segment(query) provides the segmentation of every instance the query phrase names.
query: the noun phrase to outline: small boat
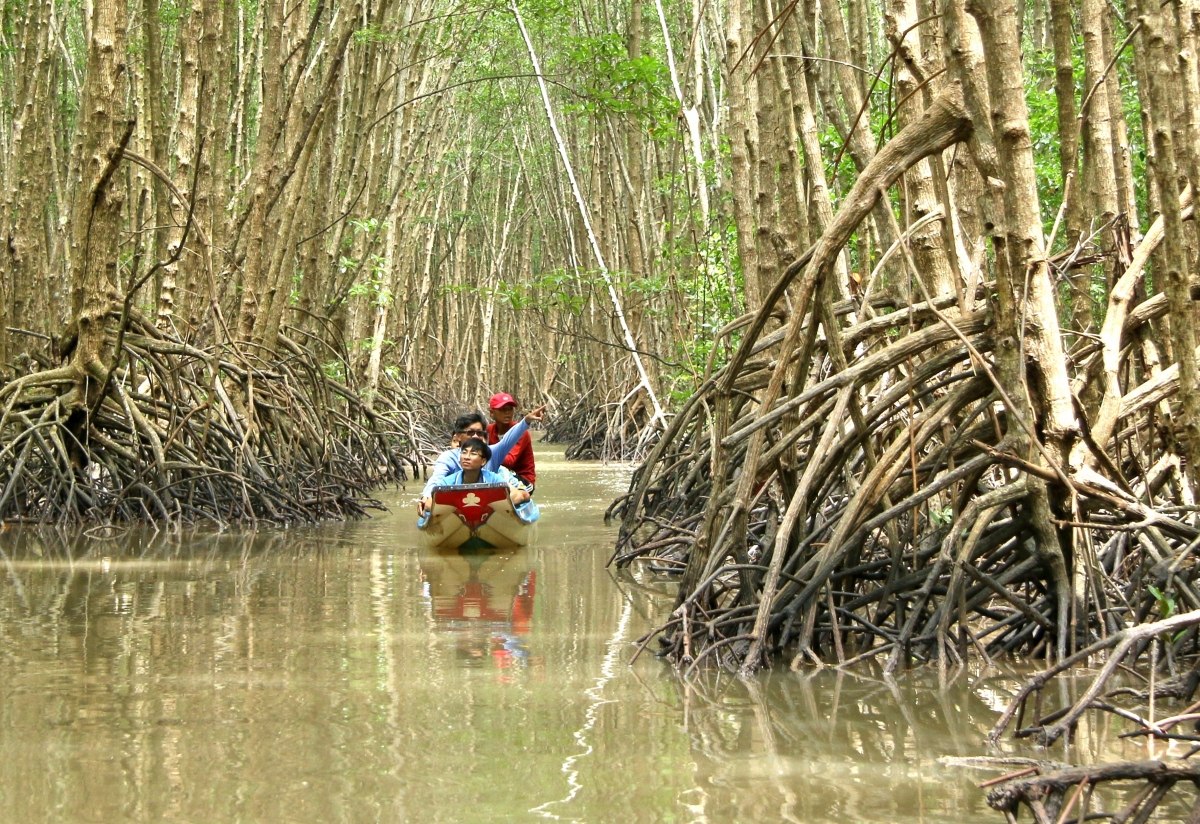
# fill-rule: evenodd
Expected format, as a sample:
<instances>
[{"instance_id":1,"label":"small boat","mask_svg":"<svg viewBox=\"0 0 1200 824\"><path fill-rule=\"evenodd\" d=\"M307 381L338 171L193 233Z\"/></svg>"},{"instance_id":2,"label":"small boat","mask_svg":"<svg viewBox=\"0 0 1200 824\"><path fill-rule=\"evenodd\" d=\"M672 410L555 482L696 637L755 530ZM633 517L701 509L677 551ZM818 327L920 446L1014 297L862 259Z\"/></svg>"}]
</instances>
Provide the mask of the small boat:
<instances>
[{"instance_id":1,"label":"small boat","mask_svg":"<svg viewBox=\"0 0 1200 824\"><path fill-rule=\"evenodd\" d=\"M510 549L529 545L534 540L539 512L537 506L532 500L516 506L511 501L509 487L504 484L466 484L436 487L433 492L431 510L419 519L418 526L425 544L432 547L475 549Z\"/></svg>"}]
</instances>

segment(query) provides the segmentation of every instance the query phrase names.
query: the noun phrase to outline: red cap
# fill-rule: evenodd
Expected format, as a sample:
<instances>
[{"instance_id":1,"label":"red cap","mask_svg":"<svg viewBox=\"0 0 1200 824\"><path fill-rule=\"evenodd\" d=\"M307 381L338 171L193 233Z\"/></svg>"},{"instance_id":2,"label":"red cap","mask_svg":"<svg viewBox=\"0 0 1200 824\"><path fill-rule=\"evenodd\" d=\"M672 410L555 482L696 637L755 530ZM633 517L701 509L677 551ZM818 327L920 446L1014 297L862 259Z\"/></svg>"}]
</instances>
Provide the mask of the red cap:
<instances>
[{"instance_id":1,"label":"red cap","mask_svg":"<svg viewBox=\"0 0 1200 824\"><path fill-rule=\"evenodd\" d=\"M489 405L491 409L498 410L510 405L517 406L517 403L513 397L506 393L496 393L490 400Z\"/></svg>"}]
</instances>

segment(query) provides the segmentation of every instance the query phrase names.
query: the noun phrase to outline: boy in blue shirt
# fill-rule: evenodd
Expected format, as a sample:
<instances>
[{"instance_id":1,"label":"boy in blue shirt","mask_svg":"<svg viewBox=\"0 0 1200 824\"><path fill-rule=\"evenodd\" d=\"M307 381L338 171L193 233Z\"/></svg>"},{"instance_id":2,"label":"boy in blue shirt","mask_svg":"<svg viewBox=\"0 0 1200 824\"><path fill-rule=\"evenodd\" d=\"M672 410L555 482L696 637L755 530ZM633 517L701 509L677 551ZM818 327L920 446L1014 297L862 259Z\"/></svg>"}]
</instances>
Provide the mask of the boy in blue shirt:
<instances>
[{"instance_id":1,"label":"boy in blue shirt","mask_svg":"<svg viewBox=\"0 0 1200 824\"><path fill-rule=\"evenodd\" d=\"M494 470L484 468L495 457L491 449L482 438L471 437L462 444L459 451L461 469L445 478L442 485L449 486L468 484L490 483L505 484L510 487L510 499L514 505L520 505L530 500L530 493L524 489L519 479L512 472L501 466Z\"/></svg>"}]
</instances>

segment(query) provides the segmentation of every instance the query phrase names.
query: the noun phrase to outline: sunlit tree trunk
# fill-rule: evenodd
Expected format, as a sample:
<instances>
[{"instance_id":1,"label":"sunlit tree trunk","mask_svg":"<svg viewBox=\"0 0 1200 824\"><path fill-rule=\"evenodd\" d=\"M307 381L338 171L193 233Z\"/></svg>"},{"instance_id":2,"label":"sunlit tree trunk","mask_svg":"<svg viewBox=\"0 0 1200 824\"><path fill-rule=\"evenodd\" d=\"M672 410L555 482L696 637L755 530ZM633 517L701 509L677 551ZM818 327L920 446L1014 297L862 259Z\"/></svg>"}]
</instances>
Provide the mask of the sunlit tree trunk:
<instances>
[{"instance_id":1,"label":"sunlit tree trunk","mask_svg":"<svg viewBox=\"0 0 1200 824\"><path fill-rule=\"evenodd\" d=\"M257 138L249 212L246 227L246 249L239 317L235 333L245 340L251 337L256 319L260 311L265 278L264 263L267 259L267 202L278 162L275 149L281 125L281 110L284 104L280 70L282 45L283 3L267 2L263 7L263 36L264 46L261 61L262 104L259 113Z\"/></svg>"},{"instance_id":2,"label":"sunlit tree trunk","mask_svg":"<svg viewBox=\"0 0 1200 824\"><path fill-rule=\"evenodd\" d=\"M1075 40L1073 33L1072 6L1070 0L1050 0L1050 16L1055 66L1055 91L1058 121L1058 152L1061 178L1064 186L1072 188L1060 232L1068 245L1072 247L1079 242L1083 234L1083 185L1079 178L1079 131L1077 125L1078 114L1075 87L1073 51ZM1076 287L1077 279L1072 279L1073 308L1077 313L1081 305Z\"/></svg>"},{"instance_id":3,"label":"sunlit tree trunk","mask_svg":"<svg viewBox=\"0 0 1200 824\"><path fill-rule=\"evenodd\" d=\"M727 89L729 109L727 127L730 144L730 183L734 219L737 229L737 242L746 306L750 310L761 305L763 287L761 283L755 237L754 186L749 154L749 119L752 115L748 105L747 86L755 82L745 62L735 68L746 46L746 33L749 29L743 4L746 0L729 0L727 5L726 40Z\"/></svg>"},{"instance_id":4,"label":"sunlit tree trunk","mask_svg":"<svg viewBox=\"0 0 1200 824\"><path fill-rule=\"evenodd\" d=\"M200 77L198 49L201 29L201 10L194 5L186 15L184 24L179 30L180 52L180 88L176 113L174 167L179 187L190 201L194 194L192 190L197 143L197 111ZM178 262L171 262L162 269L160 290L158 296L157 325L163 329L171 327L175 310L177 279L179 267ZM174 251L183 239L183 223L190 203L175 204L175 209L168 212L170 225L163 257L174 257Z\"/></svg>"},{"instance_id":5,"label":"sunlit tree trunk","mask_svg":"<svg viewBox=\"0 0 1200 824\"><path fill-rule=\"evenodd\" d=\"M48 206L49 184L56 172L48 161L45 145L52 137L48 121L52 90L48 2L30 2L25 10L15 79L11 133L8 149L11 160L0 179L4 186L0 201L3 208L0 226L5 241L0 252L0 277L4 280L0 307L0 336L7 342L6 325L37 331L49 331L48 317L37 310L46 308L40 297L46 291L47 239L45 230ZM0 351L0 364L8 363L8 357Z\"/></svg>"},{"instance_id":6,"label":"sunlit tree trunk","mask_svg":"<svg viewBox=\"0 0 1200 824\"><path fill-rule=\"evenodd\" d=\"M1087 107L1081 113L1083 120L1083 158L1086 187L1095 229L1102 230L1098 239L1100 248L1106 257L1106 263L1099 270L1106 288L1112 282L1115 220L1118 208L1117 177L1112 137L1113 129L1106 86L1102 85L1102 76L1107 64L1103 42L1103 19L1108 12L1103 0L1083 0L1081 4L1081 27L1083 35L1085 76L1084 89ZM1094 329L1091 277L1087 268L1068 274L1072 284L1072 326L1077 332L1088 332Z\"/></svg>"},{"instance_id":7,"label":"sunlit tree trunk","mask_svg":"<svg viewBox=\"0 0 1200 824\"><path fill-rule=\"evenodd\" d=\"M196 111L198 148L196 159L194 201L194 218L203 229L210 244L215 242L214 234L221 225L218 181L223 180L226 173L223 122L228 106L228 90L222 70L224 62L220 36L219 0L200 0L200 32L197 52L198 75ZM204 246L194 237L191 252L180 261L183 284L182 294L176 293L176 304L183 309L181 317L190 336L197 333L202 312L206 310L211 298L208 274L213 263L212 248Z\"/></svg>"},{"instance_id":8,"label":"sunlit tree trunk","mask_svg":"<svg viewBox=\"0 0 1200 824\"><path fill-rule=\"evenodd\" d=\"M1019 452L1035 457L1029 448L1038 435L1033 429L1035 411L1043 422L1048 456L1060 466L1065 464L1070 441L1077 430L1054 297L1054 291L1046 261L1028 115L1023 86L1016 9L1012 0L996 3L971 2L968 8L977 21L984 50L992 116L990 126L996 151L998 173L1003 183L1002 211L992 237L997 266L998 373L1011 401L1008 434ZM1057 595L1058 657L1066 656L1072 586L1044 482L1031 477L1029 498L1038 540L1037 555L1049 570ZM1027 378L1025 365L1027 358L1034 366L1032 381Z\"/></svg>"},{"instance_id":9,"label":"sunlit tree trunk","mask_svg":"<svg viewBox=\"0 0 1200 824\"><path fill-rule=\"evenodd\" d=\"M915 27L918 19L916 0L892 0L885 17L889 37L897 46L900 58L895 72L897 96L906 102L898 108L897 119L900 128L916 121L924 107L922 103L933 92L928 87L933 80L923 63L919 33ZM952 270L944 241L947 234L942 231L942 221L953 221L946 209L940 221L929 223L910 233L908 241L918 267L927 274L937 294L953 294L956 290L955 276ZM915 223L938 209L938 198L932 163L928 160L922 160L904 174L902 191L905 214L905 226Z\"/></svg>"}]
</instances>

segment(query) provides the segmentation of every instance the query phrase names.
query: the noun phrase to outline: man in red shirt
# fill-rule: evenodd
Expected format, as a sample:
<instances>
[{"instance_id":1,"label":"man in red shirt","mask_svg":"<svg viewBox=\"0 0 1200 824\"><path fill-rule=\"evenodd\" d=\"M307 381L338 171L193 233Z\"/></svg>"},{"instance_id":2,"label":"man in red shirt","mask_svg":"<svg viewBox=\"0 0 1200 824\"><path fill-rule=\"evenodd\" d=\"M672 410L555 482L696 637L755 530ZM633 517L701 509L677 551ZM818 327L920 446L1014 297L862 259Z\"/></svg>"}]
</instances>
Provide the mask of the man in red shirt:
<instances>
[{"instance_id":1,"label":"man in red shirt","mask_svg":"<svg viewBox=\"0 0 1200 824\"><path fill-rule=\"evenodd\" d=\"M530 435L527 431L510 450L502 465L512 471L518 478L529 493L533 494L536 477L535 462ZM513 426L517 408L517 404L513 397L506 393L497 393L489 401L489 412L493 422L487 426L488 444L498 443L501 437Z\"/></svg>"}]
</instances>

